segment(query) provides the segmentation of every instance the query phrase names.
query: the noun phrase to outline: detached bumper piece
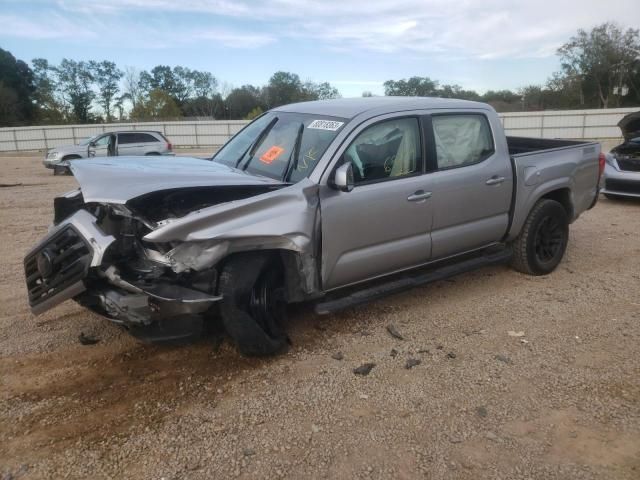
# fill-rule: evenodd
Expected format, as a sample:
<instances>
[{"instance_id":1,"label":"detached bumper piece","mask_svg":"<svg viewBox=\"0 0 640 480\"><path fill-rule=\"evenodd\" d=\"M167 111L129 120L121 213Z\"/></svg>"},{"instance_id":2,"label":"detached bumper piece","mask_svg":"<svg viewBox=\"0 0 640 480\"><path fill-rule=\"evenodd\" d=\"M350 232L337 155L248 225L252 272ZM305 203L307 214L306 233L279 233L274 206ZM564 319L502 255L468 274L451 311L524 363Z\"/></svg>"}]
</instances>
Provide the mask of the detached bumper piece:
<instances>
[{"instance_id":1,"label":"detached bumper piece","mask_svg":"<svg viewBox=\"0 0 640 480\"><path fill-rule=\"evenodd\" d=\"M178 285L166 283L160 283L152 286L136 284L130 284L139 289L138 294L105 284L99 287L95 286L77 297L77 301L84 306L108 318L113 322L126 327L132 335L142 341L156 343L172 343L194 340L202 334L204 327L204 314L223 297L210 295Z\"/></svg>"},{"instance_id":2,"label":"detached bumper piece","mask_svg":"<svg viewBox=\"0 0 640 480\"><path fill-rule=\"evenodd\" d=\"M67 299L72 298L85 290L83 280L86 276L90 267L93 254L91 246L73 226L69 224L60 229L35 248L25 257L24 262L25 275L28 293L28 299L33 313L38 314L43 312Z\"/></svg>"}]
</instances>

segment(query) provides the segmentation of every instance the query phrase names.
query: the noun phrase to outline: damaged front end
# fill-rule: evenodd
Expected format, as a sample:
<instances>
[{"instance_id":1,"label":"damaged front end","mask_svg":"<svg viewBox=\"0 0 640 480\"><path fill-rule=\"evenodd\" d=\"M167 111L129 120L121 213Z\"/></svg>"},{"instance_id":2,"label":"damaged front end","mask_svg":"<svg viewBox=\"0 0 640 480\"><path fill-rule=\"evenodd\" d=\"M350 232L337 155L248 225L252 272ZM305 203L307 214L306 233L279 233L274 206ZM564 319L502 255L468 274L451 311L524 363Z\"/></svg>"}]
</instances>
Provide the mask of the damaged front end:
<instances>
[{"instance_id":1,"label":"damaged front end","mask_svg":"<svg viewBox=\"0 0 640 480\"><path fill-rule=\"evenodd\" d=\"M167 263L162 264L162 251L148 249L140 240L141 236L150 231L149 226L137 219L124 206L96 205L85 206L58 223L44 240L27 254L24 263L29 300L33 313L39 314L68 299L72 298L82 305L129 329L135 336L148 341L170 341L198 336L203 328L204 315L221 297L215 295L215 271L175 273ZM79 190L75 196L66 196L70 203L82 196Z\"/></svg>"},{"instance_id":2,"label":"damaged front end","mask_svg":"<svg viewBox=\"0 0 640 480\"><path fill-rule=\"evenodd\" d=\"M155 342L185 340L197 337L202 333L207 319L214 315L221 297L218 293L218 263L230 254L241 251L279 249L300 253L286 266L292 271L307 272L302 281L292 286L290 298L299 297L318 289L312 238L318 220L317 187L306 182L284 189L285 183L243 180L244 184L234 185L230 182L215 186L182 185L174 179L175 188L146 191L137 190L129 197L101 181L87 182L86 174L95 169L88 161L74 173L82 188L55 199L54 225L45 239L26 255L24 265L30 307L35 314L42 313L69 298L124 327L141 340ZM100 178L99 172L92 171L91 178Z\"/></svg>"}]
</instances>

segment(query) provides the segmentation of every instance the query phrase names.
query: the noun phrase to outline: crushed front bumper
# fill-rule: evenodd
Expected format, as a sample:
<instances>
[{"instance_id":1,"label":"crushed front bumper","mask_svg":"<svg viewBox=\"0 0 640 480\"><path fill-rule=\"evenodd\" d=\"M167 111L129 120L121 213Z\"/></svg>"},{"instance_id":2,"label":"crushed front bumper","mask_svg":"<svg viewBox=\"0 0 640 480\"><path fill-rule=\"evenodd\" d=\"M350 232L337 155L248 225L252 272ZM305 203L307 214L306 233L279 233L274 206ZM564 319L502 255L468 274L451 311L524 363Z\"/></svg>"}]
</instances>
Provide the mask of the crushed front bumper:
<instances>
[{"instance_id":1,"label":"crushed front bumper","mask_svg":"<svg viewBox=\"0 0 640 480\"><path fill-rule=\"evenodd\" d=\"M42 163L45 167L49 169L62 168L68 168L70 164L69 160L64 160L52 158L53 159L45 158L44 158Z\"/></svg>"},{"instance_id":2,"label":"crushed front bumper","mask_svg":"<svg viewBox=\"0 0 640 480\"><path fill-rule=\"evenodd\" d=\"M62 302L77 295L86 289L83 281L88 274L90 268L100 265L107 249L113 242L115 238L102 232L96 224L96 218L85 210L80 210L49 231L46 237L25 256L24 266L30 307L33 313L40 314Z\"/></svg>"},{"instance_id":3,"label":"crushed front bumper","mask_svg":"<svg viewBox=\"0 0 640 480\"><path fill-rule=\"evenodd\" d=\"M221 298L166 281L151 283L131 282L121 278L114 266L104 265L107 251L116 240L113 236L105 234L96 223L96 218L85 210L79 210L52 229L46 237L25 256L24 265L30 307L34 314L40 314L67 300L72 298L82 305L118 324L124 325L140 338L151 340L173 340L192 335L194 330L202 329L202 314Z\"/></svg>"}]
</instances>

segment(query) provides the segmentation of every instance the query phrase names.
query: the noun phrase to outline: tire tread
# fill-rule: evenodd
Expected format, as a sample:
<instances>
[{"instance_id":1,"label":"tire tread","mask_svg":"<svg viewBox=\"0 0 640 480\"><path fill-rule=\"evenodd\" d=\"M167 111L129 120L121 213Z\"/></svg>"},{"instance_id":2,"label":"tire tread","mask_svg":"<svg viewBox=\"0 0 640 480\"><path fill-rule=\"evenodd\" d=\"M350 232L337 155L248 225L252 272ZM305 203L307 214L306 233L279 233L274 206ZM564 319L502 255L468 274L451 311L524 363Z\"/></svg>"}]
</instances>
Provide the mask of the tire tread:
<instances>
[{"instance_id":1,"label":"tire tread","mask_svg":"<svg viewBox=\"0 0 640 480\"><path fill-rule=\"evenodd\" d=\"M538 200L530 212L520 233L513 243L513 255L511 261L511 266L518 271L530 275L541 275L533 267L530 262L528 256L528 243L532 228L537 219L539 212L551 205L557 205L563 208L561 204L553 199L542 199Z\"/></svg>"}]
</instances>

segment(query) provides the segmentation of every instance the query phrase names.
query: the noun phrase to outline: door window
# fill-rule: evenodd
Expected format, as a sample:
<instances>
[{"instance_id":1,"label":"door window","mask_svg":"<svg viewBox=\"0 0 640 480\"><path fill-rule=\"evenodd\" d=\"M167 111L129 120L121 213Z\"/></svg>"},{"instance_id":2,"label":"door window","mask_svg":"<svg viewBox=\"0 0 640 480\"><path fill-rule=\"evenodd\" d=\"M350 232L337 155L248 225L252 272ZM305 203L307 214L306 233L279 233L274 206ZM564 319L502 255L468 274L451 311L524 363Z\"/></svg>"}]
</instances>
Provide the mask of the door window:
<instances>
[{"instance_id":1,"label":"door window","mask_svg":"<svg viewBox=\"0 0 640 480\"><path fill-rule=\"evenodd\" d=\"M344 155L345 161L349 161L353 164L355 184L367 183L408 176L422 171L422 164L421 145L418 120L414 118L403 118L401 119L387 120L371 126L362 131L348 148Z\"/></svg>"},{"instance_id":2,"label":"door window","mask_svg":"<svg viewBox=\"0 0 640 480\"><path fill-rule=\"evenodd\" d=\"M118 134L118 144L121 145L136 143L135 136L135 134L129 133L120 133L122 134Z\"/></svg>"},{"instance_id":3,"label":"door window","mask_svg":"<svg viewBox=\"0 0 640 480\"><path fill-rule=\"evenodd\" d=\"M107 146L109 139L110 136L108 134L97 139L94 143L96 147L102 147Z\"/></svg>"},{"instance_id":4,"label":"door window","mask_svg":"<svg viewBox=\"0 0 640 480\"><path fill-rule=\"evenodd\" d=\"M490 128L486 116L477 114L448 114L446 115L434 115L432 119L437 160L437 165L439 170L461 167L477 163L489 157L495 151Z\"/></svg>"}]
</instances>

